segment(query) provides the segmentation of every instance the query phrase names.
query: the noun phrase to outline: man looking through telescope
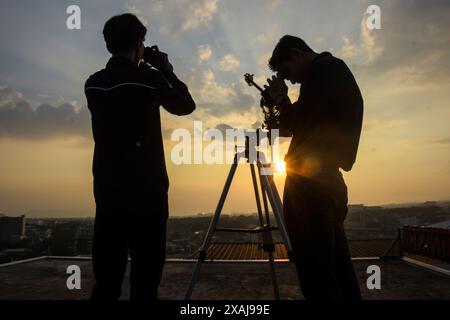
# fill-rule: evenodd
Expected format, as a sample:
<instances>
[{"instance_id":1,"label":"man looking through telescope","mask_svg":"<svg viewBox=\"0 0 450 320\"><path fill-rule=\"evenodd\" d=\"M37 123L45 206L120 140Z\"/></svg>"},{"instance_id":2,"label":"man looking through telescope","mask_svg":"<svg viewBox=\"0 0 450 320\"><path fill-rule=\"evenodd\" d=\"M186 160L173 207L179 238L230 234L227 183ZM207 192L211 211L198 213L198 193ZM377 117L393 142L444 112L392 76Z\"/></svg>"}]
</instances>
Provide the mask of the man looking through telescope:
<instances>
[{"instance_id":1,"label":"man looking through telescope","mask_svg":"<svg viewBox=\"0 0 450 320\"><path fill-rule=\"evenodd\" d=\"M361 130L363 110L363 100L357 84L350 70L343 61L334 57L329 52L315 53L301 38L286 35L279 40L269 61L269 67L276 73L264 87L279 110L278 120L281 131L292 137L288 152L285 158L287 174L283 198L284 218L293 249L299 281L304 295L306 299L361 299L359 285L352 265L343 223L347 213L347 189L339 168L349 172L355 162ZM301 84L301 93L297 101L292 104L287 94L288 90L284 80L290 80L292 84Z\"/></svg>"}]
</instances>

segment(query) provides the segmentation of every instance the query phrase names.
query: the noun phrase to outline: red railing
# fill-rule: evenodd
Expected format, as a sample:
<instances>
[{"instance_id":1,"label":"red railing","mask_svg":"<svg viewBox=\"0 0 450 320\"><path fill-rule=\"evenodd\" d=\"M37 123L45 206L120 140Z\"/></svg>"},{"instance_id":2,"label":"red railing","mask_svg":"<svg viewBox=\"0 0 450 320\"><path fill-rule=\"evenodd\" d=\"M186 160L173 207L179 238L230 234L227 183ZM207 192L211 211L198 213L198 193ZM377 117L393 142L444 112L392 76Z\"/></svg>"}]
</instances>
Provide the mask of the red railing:
<instances>
[{"instance_id":1,"label":"red railing","mask_svg":"<svg viewBox=\"0 0 450 320\"><path fill-rule=\"evenodd\" d=\"M450 261L450 229L433 228L410 226L404 226L403 229L402 246L403 250L409 253L415 253L424 255L433 258L442 259L440 260Z\"/></svg>"}]
</instances>

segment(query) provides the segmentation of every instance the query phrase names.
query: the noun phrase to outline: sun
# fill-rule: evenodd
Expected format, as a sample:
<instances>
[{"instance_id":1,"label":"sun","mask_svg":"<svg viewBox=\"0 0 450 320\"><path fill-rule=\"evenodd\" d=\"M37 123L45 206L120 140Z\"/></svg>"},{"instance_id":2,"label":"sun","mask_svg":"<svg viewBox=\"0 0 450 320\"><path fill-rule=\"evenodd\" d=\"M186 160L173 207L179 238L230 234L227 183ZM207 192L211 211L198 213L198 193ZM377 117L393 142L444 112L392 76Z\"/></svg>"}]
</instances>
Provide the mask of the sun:
<instances>
[{"instance_id":1,"label":"sun","mask_svg":"<svg viewBox=\"0 0 450 320\"><path fill-rule=\"evenodd\" d=\"M282 161L277 161L275 164L275 173L280 174L285 174L286 172L286 166L285 162L281 160Z\"/></svg>"}]
</instances>

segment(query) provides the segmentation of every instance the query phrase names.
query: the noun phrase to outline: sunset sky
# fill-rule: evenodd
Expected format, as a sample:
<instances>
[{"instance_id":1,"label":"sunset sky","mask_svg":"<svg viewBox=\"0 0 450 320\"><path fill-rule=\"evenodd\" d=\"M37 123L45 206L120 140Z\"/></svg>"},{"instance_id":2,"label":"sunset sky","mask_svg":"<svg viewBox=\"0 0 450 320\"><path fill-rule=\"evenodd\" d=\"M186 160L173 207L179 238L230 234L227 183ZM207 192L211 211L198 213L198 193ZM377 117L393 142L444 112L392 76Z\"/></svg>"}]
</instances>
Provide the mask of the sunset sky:
<instances>
[{"instance_id":1,"label":"sunset sky","mask_svg":"<svg viewBox=\"0 0 450 320\"><path fill-rule=\"evenodd\" d=\"M109 58L101 32L105 21L116 13L131 12L137 14L148 27L146 45L157 44L162 51L168 52L176 73L189 87L198 109L187 117L177 117L162 110L162 120L166 159L170 181L170 215L183 215L214 211L228 171L229 165L174 165L171 161L171 132L178 127L193 131L193 120L202 120L204 128L227 127L250 128L261 122L256 90L247 86L243 80L243 73L254 73L256 81L262 85L265 78L271 75L267 61L278 39L285 34L300 36L317 52L329 51L347 63L358 81L365 101L364 121L357 160L352 171L344 174L349 190L349 203L363 203L368 205L450 199L450 1L343 1L257 0L78 1L0 1L0 197L0 212L9 215L94 216L95 203L92 192L92 162L93 144L90 119L83 90L84 83L89 75L104 67ZM239 169L224 212L254 212L256 208L248 168L243 166ZM66 25L66 7L75 3L81 7L81 30L67 30ZM381 9L381 30L368 30L365 25L367 6L377 4ZM276 180L281 194L285 176L277 175ZM290 97L297 98L299 87L290 86ZM282 152L286 151L289 140L282 140Z\"/></svg>"}]
</instances>

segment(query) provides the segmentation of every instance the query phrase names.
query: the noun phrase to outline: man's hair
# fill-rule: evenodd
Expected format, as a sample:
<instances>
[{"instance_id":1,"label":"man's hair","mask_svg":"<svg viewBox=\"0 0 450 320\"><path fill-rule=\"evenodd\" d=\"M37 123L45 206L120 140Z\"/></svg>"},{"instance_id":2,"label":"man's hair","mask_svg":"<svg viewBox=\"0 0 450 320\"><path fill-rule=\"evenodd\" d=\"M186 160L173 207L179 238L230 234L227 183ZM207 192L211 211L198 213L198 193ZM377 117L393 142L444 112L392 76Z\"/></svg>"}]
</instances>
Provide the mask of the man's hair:
<instances>
[{"instance_id":1,"label":"man's hair","mask_svg":"<svg viewBox=\"0 0 450 320\"><path fill-rule=\"evenodd\" d=\"M269 60L268 64L270 69L273 71L277 70L281 63L291 58L293 54L292 49L299 49L306 52L314 52L305 42L303 39L294 36L288 35L284 35L279 41L273 51L272 56Z\"/></svg>"},{"instance_id":2,"label":"man's hair","mask_svg":"<svg viewBox=\"0 0 450 320\"><path fill-rule=\"evenodd\" d=\"M147 31L146 27L141 22L136 16L130 13L123 14L114 16L107 21L104 26L103 33L104 39L106 43L107 49L111 54L113 54L125 51L131 48L139 39L144 39Z\"/></svg>"}]
</instances>

